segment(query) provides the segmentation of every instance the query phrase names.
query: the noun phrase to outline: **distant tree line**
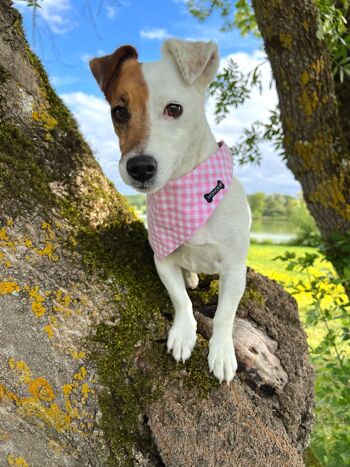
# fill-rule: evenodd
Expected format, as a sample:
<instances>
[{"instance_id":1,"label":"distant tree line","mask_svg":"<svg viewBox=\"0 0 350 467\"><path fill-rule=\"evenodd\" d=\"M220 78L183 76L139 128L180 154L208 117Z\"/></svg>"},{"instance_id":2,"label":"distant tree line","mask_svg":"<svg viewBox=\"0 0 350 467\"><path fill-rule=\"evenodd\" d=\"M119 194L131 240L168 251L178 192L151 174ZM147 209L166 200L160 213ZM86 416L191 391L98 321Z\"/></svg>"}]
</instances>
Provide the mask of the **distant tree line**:
<instances>
[{"instance_id":1,"label":"distant tree line","mask_svg":"<svg viewBox=\"0 0 350 467\"><path fill-rule=\"evenodd\" d=\"M300 204L301 200L296 199L291 196L287 195L279 194L267 194L262 192L258 192L253 194L248 195L248 199L252 212L253 218L271 217L276 218L289 218L291 214L294 207Z\"/></svg>"}]
</instances>

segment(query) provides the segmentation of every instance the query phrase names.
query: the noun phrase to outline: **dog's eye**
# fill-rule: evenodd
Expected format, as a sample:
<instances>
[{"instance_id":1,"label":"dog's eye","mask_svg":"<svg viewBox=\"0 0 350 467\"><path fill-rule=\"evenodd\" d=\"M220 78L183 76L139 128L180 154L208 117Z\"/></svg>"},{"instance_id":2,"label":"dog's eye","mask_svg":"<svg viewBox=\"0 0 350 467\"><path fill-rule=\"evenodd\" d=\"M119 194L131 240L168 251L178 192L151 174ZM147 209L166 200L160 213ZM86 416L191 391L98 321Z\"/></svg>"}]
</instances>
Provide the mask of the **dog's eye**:
<instances>
[{"instance_id":1,"label":"dog's eye","mask_svg":"<svg viewBox=\"0 0 350 467\"><path fill-rule=\"evenodd\" d=\"M182 115L183 111L182 105L174 103L169 103L164 110L164 114L174 118L178 118Z\"/></svg>"},{"instance_id":2,"label":"dog's eye","mask_svg":"<svg viewBox=\"0 0 350 467\"><path fill-rule=\"evenodd\" d=\"M125 123L129 120L130 116L130 115L126 107L120 106L116 106L111 111L113 119L118 123Z\"/></svg>"}]
</instances>

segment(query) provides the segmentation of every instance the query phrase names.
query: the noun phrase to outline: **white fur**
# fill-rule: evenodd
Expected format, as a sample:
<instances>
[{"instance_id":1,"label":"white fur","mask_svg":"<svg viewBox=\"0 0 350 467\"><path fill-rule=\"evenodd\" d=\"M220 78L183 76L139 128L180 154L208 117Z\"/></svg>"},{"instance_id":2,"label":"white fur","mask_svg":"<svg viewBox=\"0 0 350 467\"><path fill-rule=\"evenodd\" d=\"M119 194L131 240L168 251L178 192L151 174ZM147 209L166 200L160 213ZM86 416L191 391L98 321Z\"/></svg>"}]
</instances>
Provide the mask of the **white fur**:
<instances>
[{"instance_id":1,"label":"white fur","mask_svg":"<svg viewBox=\"0 0 350 467\"><path fill-rule=\"evenodd\" d=\"M238 305L245 289L246 271L246 258L249 244L250 212L246 197L240 183L234 178L226 196L204 226L187 242L162 261L154 259L160 278L167 289L175 309L175 318L168 337L168 349L177 361L189 359L196 340L196 322L193 316L192 305L185 286L196 286L196 277L193 273L219 274L220 278L218 306L214 320L213 335L210 341L208 361L210 369L219 380L230 382L236 373L237 365L233 344L233 322ZM192 85L186 81L172 55L167 52L159 62L147 63L142 66L149 93L148 110L150 122L150 133L143 152L157 159L158 169L155 181L144 191L151 192L158 190L168 181L186 174L217 151L217 144L206 119L204 110L206 86L205 80L198 79ZM183 115L175 120L164 115L164 109L169 102L175 102L183 105ZM131 153L121 158L120 173L127 184L134 185L125 170L125 162L135 153ZM176 51L181 57L181 45L178 40ZM217 70L206 70L208 76ZM207 52L212 54L211 42ZM186 46L186 58L188 58L188 46ZM216 61L213 66L217 67Z\"/></svg>"}]
</instances>

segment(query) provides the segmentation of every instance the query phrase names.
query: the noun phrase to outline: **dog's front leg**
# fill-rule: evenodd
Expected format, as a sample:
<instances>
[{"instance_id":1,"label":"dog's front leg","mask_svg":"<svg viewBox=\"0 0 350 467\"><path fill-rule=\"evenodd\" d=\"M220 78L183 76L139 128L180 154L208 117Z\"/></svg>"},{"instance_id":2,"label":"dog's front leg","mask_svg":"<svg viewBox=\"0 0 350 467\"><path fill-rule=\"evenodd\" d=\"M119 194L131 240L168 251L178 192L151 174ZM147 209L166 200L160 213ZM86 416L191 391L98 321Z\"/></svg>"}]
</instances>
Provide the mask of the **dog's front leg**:
<instances>
[{"instance_id":1,"label":"dog's front leg","mask_svg":"<svg viewBox=\"0 0 350 467\"><path fill-rule=\"evenodd\" d=\"M175 310L175 315L173 324L169 332L167 344L168 351L171 351L176 361L182 360L183 362L189 358L196 342L196 330L197 324L193 315L192 304L186 290L182 269L173 263L168 257L162 260L155 259L156 267L161 280L166 288L171 299Z\"/></svg>"},{"instance_id":2,"label":"dog's front leg","mask_svg":"<svg viewBox=\"0 0 350 467\"><path fill-rule=\"evenodd\" d=\"M244 292L246 281L246 268L245 264L220 275L218 307L213 322L213 334L209 343L209 353L208 358L209 368L220 381L226 380L229 383L234 377L237 367L237 362L234 349L233 340L233 324L237 308Z\"/></svg>"}]
</instances>

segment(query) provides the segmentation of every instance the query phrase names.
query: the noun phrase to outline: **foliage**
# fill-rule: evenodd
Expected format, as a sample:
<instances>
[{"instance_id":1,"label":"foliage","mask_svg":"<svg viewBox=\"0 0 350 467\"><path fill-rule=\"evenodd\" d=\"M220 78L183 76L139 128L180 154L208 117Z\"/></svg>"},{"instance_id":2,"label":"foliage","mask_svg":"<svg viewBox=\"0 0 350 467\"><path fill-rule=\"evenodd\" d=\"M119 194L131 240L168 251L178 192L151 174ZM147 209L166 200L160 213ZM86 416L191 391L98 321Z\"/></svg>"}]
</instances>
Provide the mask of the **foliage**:
<instances>
[{"instance_id":1,"label":"foliage","mask_svg":"<svg viewBox=\"0 0 350 467\"><path fill-rule=\"evenodd\" d=\"M350 231L345 235L338 232L334 232L331 236L326 245L322 246L322 250L326 256L328 260L332 262L341 274L345 281L345 288L350 291Z\"/></svg>"},{"instance_id":2,"label":"foliage","mask_svg":"<svg viewBox=\"0 0 350 467\"><path fill-rule=\"evenodd\" d=\"M262 192L258 192L248 196L249 203L253 217L258 218L262 217L264 212L266 200L266 194Z\"/></svg>"},{"instance_id":3,"label":"foliage","mask_svg":"<svg viewBox=\"0 0 350 467\"><path fill-rule=\"evenodd\" d=\"M318 247L321 242L321 237L314 218L310 214L305 203L302 199L300 199L295 201L292 205L290 209L290 216L289 218L296 227L297 231L297 237L294 243L301 245L313 246Z\"/></svg>"},{"instance_id":4,"label":"foliage","mask_svg":"<svg viewBox=\"0 0 350 467\"><path fill-rule=\"evenodd\" d=\"M306 279L299 279L296 283L289 285L289 290L296 295L301 293L308 294L311 300L306 313L306 330L322 324L324 330L323 337L317 346L311 348L311 356L317 371L316 388L316 411L317 424L312 436L312 450L324 465L337 467L341 465L349 465L350 459L350 434L348 428L350 424L350 364L349 360L350 322L350 302L344 292L344 280L338 278L330 269L323 269L318 277L312 277L311 270L320 259L320 255L316 253L307 253L302 256L298 256L293 252L286 252L285 254L276 258L287 263L287 271L306 273Z\"/></svg>"},{"instance_id":5,"label":"foliage","mask_svg":"<svg viewBox=\"0 0 350 467\"><path fill-rule=\"evenodd\" d=\"M25 3L27 3L25 4L29 7L37 8L40 8L41 6L39 2L43 0L19 0L21 1Z\"/></svg>"},{"instance_id":6,"label":"foliage","mask_svg":"<svg viewBox=\"0 0 350 467\"><path fill-rule=\"evenodd\" d=\"M260 67L264 62L261 63L246 75L240 72L238 65L234 60L230 58L225 68L217 74L215 81L214 80L209 87L209 95L210 95L216 98L216 106L215 111L216 119L218 123L224 119L229 110L232 106L236 108L241 104L243 104L250 96L252 88L257 86L262 93L262 89L261 72Z\"/></svg>"},{"instance_id":7,"label":"foliage","mask_svg":"<svg viewBox=\"0 0 350 467\"><path fill-rule=\"evenodd\" d=\"M329 0L316 0L319 12L319 24L318 37L326 43L333 65L333 73L335 77L339 78L340 82L343 82L345 75L350 77L350 29L347 21L350 17L350 0L340 0L336 2Z\"/></svg>"}]
</instances>

